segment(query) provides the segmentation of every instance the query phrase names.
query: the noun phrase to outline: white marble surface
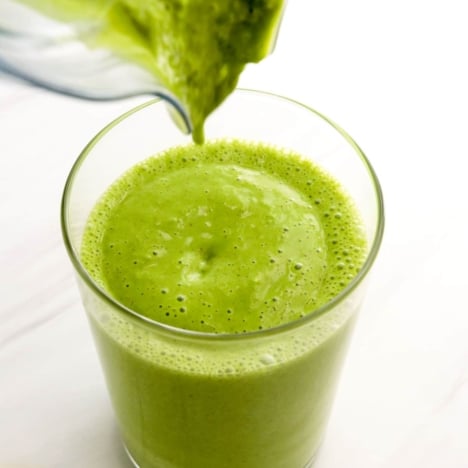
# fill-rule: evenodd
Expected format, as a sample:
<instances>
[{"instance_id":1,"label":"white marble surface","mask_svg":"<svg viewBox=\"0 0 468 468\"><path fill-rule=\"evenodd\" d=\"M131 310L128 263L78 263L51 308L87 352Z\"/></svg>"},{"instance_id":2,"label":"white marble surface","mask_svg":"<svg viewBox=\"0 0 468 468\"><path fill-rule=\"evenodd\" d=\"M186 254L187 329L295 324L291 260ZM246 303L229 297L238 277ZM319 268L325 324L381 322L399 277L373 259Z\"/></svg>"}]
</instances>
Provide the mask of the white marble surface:
<instances>
[{"instance_id":1,"label":"white marble surface","mask_svg":"<svg viewBox=\"0 0 468 468\"><path fill-rule=\"evenodd\" d=\"M368 297L359 321L317 468L467 468L468 464L468 189L467 177L468 143L468 34L464 0L395 0L391 2L332 0L324 1L290 0L276 53L261 65L249 67L240 85L270 90L301 100L330 116L352 134L370 158L381 179L386 199L387 227L382 250L372 276ZM81 148L103 125L141 100L96 105L50 94L0 76L0 468L129 468L118 440L101 373L74 282L72 270L62 245L59 224L59 202L65 177Z\"/></svg>"}]
</instances>

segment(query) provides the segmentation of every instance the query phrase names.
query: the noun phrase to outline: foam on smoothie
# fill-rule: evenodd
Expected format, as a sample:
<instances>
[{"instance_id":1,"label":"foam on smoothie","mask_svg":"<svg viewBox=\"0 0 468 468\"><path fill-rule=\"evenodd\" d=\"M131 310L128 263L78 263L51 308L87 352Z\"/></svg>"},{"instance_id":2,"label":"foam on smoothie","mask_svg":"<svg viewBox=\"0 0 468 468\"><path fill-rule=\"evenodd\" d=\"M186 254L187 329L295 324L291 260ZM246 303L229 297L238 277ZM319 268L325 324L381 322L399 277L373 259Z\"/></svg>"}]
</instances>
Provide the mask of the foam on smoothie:
<instances>
[{"instance_id":1,"label":"foam on smoothie","mask_svg":"<svg viewBox=\"0 0 468 468\"><path fill-rule=\"evenodd\" d=\"M173 148L134 167L111 186L92 212L84 235L81 255L84 265L101 287L124 305L153 320L179 328L220 334L249 332L272 328L304 317L329 301L345 287L361 267L366 251L366 243L360 220L352 203L335 181L321 169L297 155L261 144L249 144L238 141L218 141L199 146L191 145Z\"/></svg>"},{"instance_id":2,"label":"foam on smoothie","mask_svg":"<svg viewBox=\"0 0 468 468\"><path fill-rule=\"evenodd\" d=\"M352 323L352 318L359 303L347 304L319 317L301 330L290 334L286 333L280 338L266 339L261 343L256 343L254 347L248 343L251 336L254 340L256 335L246 335L245 347L229 348L217 347L200 341L198 353L192 342L191 346L185 346L183 340L175 341L165 340L147 328L140 327L125 319L120 319L115 315L99 314L91 320L98 320L98 331L105 334L106 339L111 339L122 351L155 367L178 373L220 378L232 378L252 374L268 372L277 367L297 360L308 359L309 353L316 352L328 341L346 334Z\"/></svg>"}]
</instances>

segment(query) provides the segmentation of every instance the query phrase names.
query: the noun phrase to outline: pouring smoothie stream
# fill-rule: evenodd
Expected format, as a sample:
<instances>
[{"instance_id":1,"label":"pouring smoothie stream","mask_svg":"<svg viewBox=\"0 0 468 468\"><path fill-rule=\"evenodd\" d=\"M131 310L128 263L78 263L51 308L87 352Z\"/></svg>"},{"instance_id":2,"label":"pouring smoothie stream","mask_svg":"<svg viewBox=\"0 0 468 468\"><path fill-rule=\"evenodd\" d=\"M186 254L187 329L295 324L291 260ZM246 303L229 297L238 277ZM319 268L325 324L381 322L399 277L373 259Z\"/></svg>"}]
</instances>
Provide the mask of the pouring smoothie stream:
<instances>
[{"instance_id":1,"label":"pouring smoothie stream","mask_svg":"<svg viewBox=\"0 0 468 468\"><path fill-rule=\"evenodd\" d=\"M203 126L206 118L226 97L235 88L240 74L248 62L258 62L271 52L274 46L284 6L286 0L146 0L20 0L26 4L57 20L76 25L81 32L81 37L91 49L100 48L110 49L119 56L143 67L152 73L160 84L170 92L188 112L191 122L194 141L201 143L204 138Z\"/></svg>"}]
</instances>

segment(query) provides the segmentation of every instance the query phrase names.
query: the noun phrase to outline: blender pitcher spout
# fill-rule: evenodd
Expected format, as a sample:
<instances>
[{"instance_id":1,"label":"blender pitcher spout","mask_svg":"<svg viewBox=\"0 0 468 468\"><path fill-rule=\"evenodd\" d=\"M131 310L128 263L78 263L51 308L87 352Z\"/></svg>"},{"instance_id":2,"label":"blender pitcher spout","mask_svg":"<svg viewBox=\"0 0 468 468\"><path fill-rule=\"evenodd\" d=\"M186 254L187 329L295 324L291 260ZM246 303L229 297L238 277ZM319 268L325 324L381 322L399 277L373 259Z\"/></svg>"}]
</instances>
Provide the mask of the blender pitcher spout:
<instances>
[{"instance_id":1,"label":"blender pitcher spout","mask_svg":"<svg viewBox=\"0 0 468 468\"><path fill-rule=\"evenodd\" d=\"M269 48L267 52L268 55L271 55L274 51L275 50L279 35L281 26L286 8L288 1L289 0L284 0L276 21L276 26L272 31L272 36L269 43Z\"/></svg>"}]
</instances>

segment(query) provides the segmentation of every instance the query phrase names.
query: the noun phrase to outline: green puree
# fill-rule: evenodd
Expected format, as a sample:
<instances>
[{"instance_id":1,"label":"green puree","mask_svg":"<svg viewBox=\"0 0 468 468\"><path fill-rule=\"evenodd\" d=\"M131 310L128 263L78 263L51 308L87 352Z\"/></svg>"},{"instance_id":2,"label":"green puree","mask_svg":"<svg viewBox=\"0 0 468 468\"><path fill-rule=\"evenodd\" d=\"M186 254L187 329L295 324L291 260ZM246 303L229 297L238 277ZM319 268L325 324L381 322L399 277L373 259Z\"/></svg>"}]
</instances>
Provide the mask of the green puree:
<instances>
[{"instance_id":1,"label":"green puree","mask_svg":"<svg viewBox=\"0 0 468 468\"><path fill-rule=\"evenodd\" d=\"M203 145L174 148L135 167L112 186L92 214L84 239L82 257L87 268L101 285L123 304L149 318L180 328L217 333L238 333L269 328L295 320L325 304L347 284L361 266L365 244L358 219L347 198L331 178L307 161L262 145L249 145L239 142L216 142Z\"/></svg>"},{"instance_id":2,"label":"green puree","mask_svg":"<svg viewBox=\"0 0 468 468\"><path fill-rule=\"evenodd\" d=\"M366 247L360 221L351 201L326 173L300 157L265 145L235 141L220 141L174 148L136 165L112 185L97 204L86 227L82 244L82 261L95 280L118 301L152 319L177 327L213 333L207 339L178 337L104 307L94 295L85 295L85 303L89 302L90 318L123 439L141 468L304 468L319 446L332 401L335 384L357 305L346 302L293 331L256 337L258 331L296 320L327 302L347 284L363 263ZM237 334L238 340L215 341L225 333Z\"/></svg>"},{"instance_id":3,"label":"green puree","mask_svg":"<svg viewBox=\"0 0 468 468\"><path fill-rule=\"evenodd\" d=\"M145 67L153 73L162 85L175 95L188 112L192 121L194 142L203 142L203 125L206 118L234 88L246 63L259 61L267 55L273 47L282 12L284 0L52 0L20 0L49 15L63 21L75 22L84 39L91 47L106 47L118 54Z\"/></svg>"}]
</instances>

